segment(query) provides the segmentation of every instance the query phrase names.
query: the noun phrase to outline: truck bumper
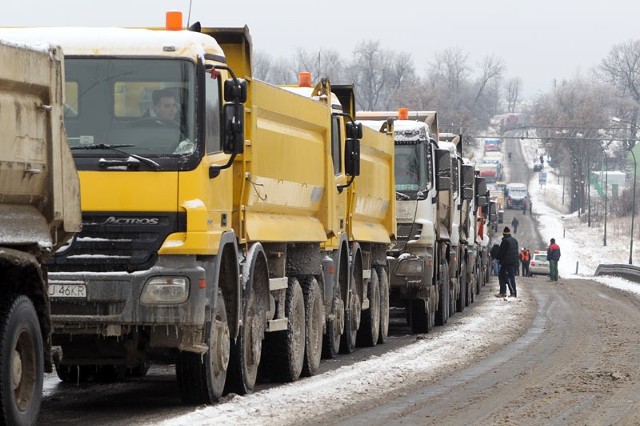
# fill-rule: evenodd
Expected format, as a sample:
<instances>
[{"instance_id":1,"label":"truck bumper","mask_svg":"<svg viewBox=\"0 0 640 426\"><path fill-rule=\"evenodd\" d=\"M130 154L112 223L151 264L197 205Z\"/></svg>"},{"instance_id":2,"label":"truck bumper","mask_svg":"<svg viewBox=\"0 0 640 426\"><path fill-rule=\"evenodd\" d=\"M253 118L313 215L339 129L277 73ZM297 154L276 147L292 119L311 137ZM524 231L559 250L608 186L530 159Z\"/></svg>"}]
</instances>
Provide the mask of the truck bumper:
<instances>
[{"instance_id":1,"label":"truck bumper","mask_svg":"<svg viewBox=\"0 0 640 426\"><path fill-rule=\"evenodd\" d=\"M433 257L429 252L419 256L412 254L405 253L397 258L393 257L389 257L390 273L390 291L401 299L406 299L429 298L432 285L433 271Z\"/></svg>"},{"instance_id":2,"label":"truck bumper","mask_svg":"<svg viewBox=\"0 0 640 426\"><path fill-rule=\"evenodd\" d=\"M202 326L205 321L205 308L207 300L206 278L205 269L197 264L195 256L165 256L159 258L155 265L148 270L131 273L118 272L102 273L49 273L49 279L53 330L71 332L75 329L89 333L92 326L104 328L101 334L118 335L118 326L152 326L161 325ZM142 303L141 296L150 279L163 277L178 278L186 278L186 299L175 303ZM67 293L76 297L66 297L63 290L58 294L50 289L70 289ZM107 331L107 327L113 327L112 332Z\"/></svg>"}]
</instances>

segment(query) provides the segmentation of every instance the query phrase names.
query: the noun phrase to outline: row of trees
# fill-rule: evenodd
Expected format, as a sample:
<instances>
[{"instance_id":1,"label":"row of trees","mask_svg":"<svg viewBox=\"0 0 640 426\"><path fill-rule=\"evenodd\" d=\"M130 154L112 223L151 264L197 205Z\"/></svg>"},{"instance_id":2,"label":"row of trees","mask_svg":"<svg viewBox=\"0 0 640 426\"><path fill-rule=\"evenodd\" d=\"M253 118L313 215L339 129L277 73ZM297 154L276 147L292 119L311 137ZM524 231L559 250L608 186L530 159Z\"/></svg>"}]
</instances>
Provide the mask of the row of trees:
<instances>
[{"instance_id":1,"label":"row of trees","mask_svg":"<svg viewBox=\"0 0 640 426\"><path fill-rule=\"evenodd\" d=\"M502 112L504 103L514 110L519 101L520 80L514 78L508 82L507 99L501 98L505 67L501 59L493 55L487 56L476 64L471 64L469 54L458 48L449 48L435 53L424 77L417 74L412 57L409 53L384 49L379 41L362 41L353 51L352 57L346 60L335 50L323 49L316 51L298 50L290 59L274 58L258 51L254 57L253 71L256 78L275 84L297 84L299 71L309 71L316 79L327 75L333 84L351 84L355 85L357 108L364 111L396 110L401 106L416 110L437 110L441 127L446 132L458 132L462 130L473 135L488 126L492 115Z\"/></svg>"},{"instance_id":2,"label":"row of trees","mask_svg":"<svg viewBox=\"0 0 640 426\"><path fill-rule=\"evenodd\" d=\"M538 135L546 141L549 153L556 166L571 182L571 211L584 207L589 184L589 170L599 170L605 158L608 170L627 170L633 176L633 169L628 161L629 150L635 146L638 114L640 107L640 40L626 42L612 47L607 56L588 73L554 84L550 92L543 94L532 103L531 112ZM623 213L630 211L632 197L627 197L623 195L622 199L627 201L618 209Z\"/></svg>"}]
</instances>

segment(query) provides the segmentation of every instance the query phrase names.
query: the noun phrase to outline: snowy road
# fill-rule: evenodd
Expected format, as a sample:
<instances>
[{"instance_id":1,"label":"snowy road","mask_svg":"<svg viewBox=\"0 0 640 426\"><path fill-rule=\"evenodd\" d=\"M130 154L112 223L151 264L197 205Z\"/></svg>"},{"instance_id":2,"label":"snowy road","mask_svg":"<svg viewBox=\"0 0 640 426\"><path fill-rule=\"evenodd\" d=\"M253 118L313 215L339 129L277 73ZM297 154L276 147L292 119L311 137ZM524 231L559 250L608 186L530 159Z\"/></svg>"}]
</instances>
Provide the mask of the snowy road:
<instances>
[{"instance_id":1,"label":"snowy road","mask_svg":"<svg viewBox=\"0 0 640 426\"><path fill-rule=\"evenodd\" d=\"M533 424L640 424L640 299L636 295L585 279L562 279L560 284L548 282L544 277L520 278L519 300L494 298L495 281L486 286L472 307L453 317L446 326L437 328L435 333L406 340L403 345L385 353L373 355L366 361L347 362L343 366L329 365L323 374L291 384L262 390L244 397L235 396L217 405L197 408L180 406L171 371L158 371L143 380L115 385L89 385L73 389L66 385L50 391L43 402L40 424L134 424L199 425L390 424Z\"/></svg>"}]
</instances>

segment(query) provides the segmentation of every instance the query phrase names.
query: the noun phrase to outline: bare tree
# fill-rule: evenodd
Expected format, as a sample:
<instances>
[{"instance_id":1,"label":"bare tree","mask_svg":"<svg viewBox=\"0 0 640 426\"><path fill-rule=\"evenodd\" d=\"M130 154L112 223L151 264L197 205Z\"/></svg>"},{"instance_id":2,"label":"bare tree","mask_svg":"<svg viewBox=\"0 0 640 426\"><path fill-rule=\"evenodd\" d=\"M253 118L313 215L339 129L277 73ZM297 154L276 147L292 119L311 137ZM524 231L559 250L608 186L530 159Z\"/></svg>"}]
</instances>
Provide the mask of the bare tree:
<instances>
[{"instance_id":1,"label":"bare tree","mask_svg":"<svg viewBox=\"0 0 640 426\"><path fill-rule=\"evenodd\" d=\"M603 81L610 83L621 93L629 96L638 104L640 104L640 39L634 41L630 41L614 46L603 60L600 65L598 74Z\"/></svg>"},{"instance_id":2,"label":"bare tree","mask_svg":"<svg viewBox=\"0 0 640 426\"><path fill-rule=\"evenodd\" d=\"M515 112L515 108L519 101L520 90L522 85L522 81L519 77L515 77L510 79L506 83L506 87L507 95L506 93L507 108L507 112L511 113Z\"/></svg>"},{"instance_id":3,"label":"bare tree","mask_svg":"<svg viewBox=\"0 0 640 426\"><path fill-rule=\"evenodd\" d=\"M402 106L412 108L417 108L418 103L415 96L417 87L420 85L420 81L415 72L413 60L410 54L402 52L396 54L391 52L387 52L391 59L390 67L388 71L389 75L387 87L382 96L382 109L389 110Z\"/></svg>"},{"instance_id":4,"label":"bare tree","mask_svg":"<svg viewBox=\"0 0 640 426\"><path fill-rule=\"evenodd\" d=\"M270 74L272 70L273 59L268 54L261 52L254 52L252 59L252 73L253 77L265 81L270 81Z\"/></svg>"},{"instance_id":5,"label":"bare tree","mask_svg":"<svg viewBox=\"0 0 640 426\"><path fill-rule=\"evenodd\" d=\"M449 93L454 101L461 98L461 93L470 74L470 70L468 64L468 54L464 52L459 48L450 48L435 53L434 58L435 62L431 63L428 74L432 85L439 86Z\"/></svg>"},{"instance_id":6,"label":"bare tree","mask_svg":"<svg viewBox=\"0 0 640 426\"><path fill-rule=\"evenodd\" d=\"M379 41L362 41L354 50L353 55L353 59L347 70L349 76L356 86L358 95L356 99L359 109L369 111L378 109L380 99L387 84L389 76L388 71L391 66L391 59L382 49Z\"/></svg>"},{"instance_id":7,"label":"bare tree","mask_svg":"<svg viewBox=\"0 0 640 426\"><path fill-rule=\"evenodd\" d=\"M314 82L323 77L328 77L331 82L335 84L340 82L344 82L345 77L344 68L344 62L340 55L337 51L328 49L320 49L316 51L309 52L303 49L298 49L291 63L291 70L292 74L297 76L302 71L311 73Z\"/></svg>"},{"instance_id":8,"label":"bare tree","mask_svg":"<svg viewBox=\"0 0 640 426\"><path fill-rule=\"evenodd\" d=\"M485 56L480 65L480 76L477 81L477 86L476 95L473 101L472 107L475 107L488 84L493 81L498 80L501 78L504 68L504 64L502 60L493 55Z\"/></svg>"},{"instance_id":9,"label":"bare tree","mask_svg":"<svg viewBox=\"0 0 640 426\"><path fill-rule=\"evenodd\" d=\"M610 127L609 117L611 109L615 105L613 93L608 86L589 81L577 75L574 80L557 83L552 92L541 96L535 103L534 122L537 127L537 134L547 142L547 149L553 160L552 165L558 168L562 174L570 178L571 210L576 211L584 205L589 172L593 167L594 162L602 152L604 144L608 142L609 137L601 131Z\"/></svg>"}]
</instances>

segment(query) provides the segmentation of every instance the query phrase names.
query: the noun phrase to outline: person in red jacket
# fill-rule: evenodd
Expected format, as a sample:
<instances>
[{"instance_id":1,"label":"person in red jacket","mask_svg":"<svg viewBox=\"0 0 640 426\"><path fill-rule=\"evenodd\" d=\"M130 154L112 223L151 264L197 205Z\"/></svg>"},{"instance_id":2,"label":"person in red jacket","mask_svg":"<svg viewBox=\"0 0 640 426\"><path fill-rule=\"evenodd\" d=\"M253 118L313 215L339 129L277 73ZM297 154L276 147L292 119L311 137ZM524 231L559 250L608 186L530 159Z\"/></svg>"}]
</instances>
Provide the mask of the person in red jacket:
<instances>
[{"instance_id":1,"label":"person in red jacket","mask_svg":"<svg viewBox=\"0 0 640 426\"><path fill-rule=\"evenodd\" d=\"M520 255L520 259L522 271L522 276L525 277L529 277L529 270L530 260L531 258L530 251L524 247L521 250Z\"/></svg>"},{"instance_id":2,"label":"person in red jacket","mask_svg":"<svg viewBox=\"0 0 640 426\"><path fill-rule=\"evenodd\" d=\"M547 250L547 260L549 261L550 271L550 281L558 281L558 263L561 254L559 245L556 242L554 238L550 238L550 244Z\"/></svg>"}]
</instances>

